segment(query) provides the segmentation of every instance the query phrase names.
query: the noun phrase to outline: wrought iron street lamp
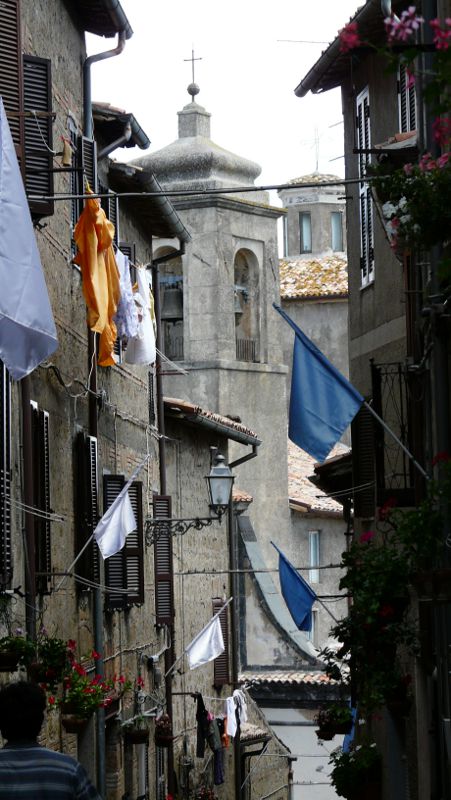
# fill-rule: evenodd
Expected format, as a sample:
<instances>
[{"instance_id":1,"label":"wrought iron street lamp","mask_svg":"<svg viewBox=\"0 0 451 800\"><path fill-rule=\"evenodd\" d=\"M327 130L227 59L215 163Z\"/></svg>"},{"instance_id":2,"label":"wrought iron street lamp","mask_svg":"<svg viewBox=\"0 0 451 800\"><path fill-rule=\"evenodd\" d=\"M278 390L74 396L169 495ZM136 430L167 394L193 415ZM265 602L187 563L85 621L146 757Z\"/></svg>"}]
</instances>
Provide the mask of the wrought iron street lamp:
<instances>
[{"instance_id":1,"label":"wrought iron street lamp","mask_svg":"<svg viewBox=\"0 0 451 800\"><path fill-rule=\"evenodd\" d=\"M216 521L220 523L223 515L228 510L234 479L232 473L223 456L217 453L214 458L212 467L208 476L205 476L208 491L210 510L217 516L186 518L167 518L155 517L146 519L146 544L150 545L163 535L182 535L190 529L200 530Z\"/></svg>"}]
</instances>

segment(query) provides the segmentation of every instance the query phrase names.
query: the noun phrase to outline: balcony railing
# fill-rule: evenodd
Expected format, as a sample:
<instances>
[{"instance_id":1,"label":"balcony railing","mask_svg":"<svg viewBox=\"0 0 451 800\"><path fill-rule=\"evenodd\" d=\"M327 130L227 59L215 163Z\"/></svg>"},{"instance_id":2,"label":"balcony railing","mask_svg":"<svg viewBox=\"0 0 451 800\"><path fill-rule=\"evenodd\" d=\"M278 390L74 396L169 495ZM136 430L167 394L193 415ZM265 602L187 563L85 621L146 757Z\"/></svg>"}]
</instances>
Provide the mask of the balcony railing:
<instances>
[{"instance_id":1,"label":"balcony railing","mask_svg":"<svg viewBox=\"0 0 451 800\"><path fill-rule=\"evenodd\" d=\"M236 358L238 361L251 362L255 363L259 361L259 349L257 340L248 338L236 339Z\"/></svg>"}]
</instances>

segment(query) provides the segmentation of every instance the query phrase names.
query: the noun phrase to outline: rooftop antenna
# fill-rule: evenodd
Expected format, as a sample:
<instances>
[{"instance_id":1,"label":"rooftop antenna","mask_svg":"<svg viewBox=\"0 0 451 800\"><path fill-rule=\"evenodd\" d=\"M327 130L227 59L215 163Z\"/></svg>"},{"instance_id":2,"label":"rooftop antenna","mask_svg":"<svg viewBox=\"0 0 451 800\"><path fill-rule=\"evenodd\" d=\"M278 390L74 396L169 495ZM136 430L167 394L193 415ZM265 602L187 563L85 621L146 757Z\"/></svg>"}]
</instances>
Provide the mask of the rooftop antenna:
<instances>
[{"instance_id":1,"label":"rooftop antenna","mask_svg":"<svg viewBox=\"0 0 451 800\"><path fill-rule=\"evenodd\" d=\"M194 46L192 46L192 54L190 59L184 59L185 62L191 61L192 69L192 82L187 88L188 93L192 96L192 102L195 102L194 98L200 92L199 86L195 82L195 61L199 61L203 59L201 57L195 58L194 51Z\"/></svg>"},{"instance_id":2,"label":"rooftop antenna","mask_svg":"<svg viewBox=\"0 0 451 800\"><path fill-rule=\"evenodd\" d=\"M319 165L319 135L318 128L319 127L315 126L314 140L315 154L315 172L318 173Z\"/></svg>"}]
</instances>

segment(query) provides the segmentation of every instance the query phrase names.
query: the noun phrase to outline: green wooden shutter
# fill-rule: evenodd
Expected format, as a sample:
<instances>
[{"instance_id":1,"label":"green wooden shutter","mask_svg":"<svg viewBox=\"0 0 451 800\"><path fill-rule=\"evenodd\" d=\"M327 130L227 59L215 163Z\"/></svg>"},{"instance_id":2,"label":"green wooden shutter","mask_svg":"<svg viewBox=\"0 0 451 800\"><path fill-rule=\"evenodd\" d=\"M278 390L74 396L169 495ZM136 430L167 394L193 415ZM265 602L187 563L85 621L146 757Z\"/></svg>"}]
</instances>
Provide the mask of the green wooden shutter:
<instances>
[{"instance_id":1,"label":"green wooden shutter","mask_svg":"<svg viewBox=\"0 0 451 800\"><path fill-rule=\"evenodd\" d=\"M9 374L4 364L0 360L0 585L2 589L10 585L13 570L12 557L11 528L11 509L10 505L11 495L11 476L10 453L11 423L11 408L10 379Z\"/></svg>"},{"instance_id":2,"label":"green wooden shutter","mask_svg":"<svg viewBox=\"0 0 451 800\"><path fill-rule=\"evenodd\" d=\"M219 687L229 683L229 636L228 613L228 608L224 608L219 617L224 641L225 649L223 653L214 660L214 686ZM212 604L213 616L219 612L225 601L221 598L214 598Z\"/></svg>"},{"instance_id":3,"label":"green wooden shutter","mask_svg":"<svg viewBox=\"0 0 451 800\"><path fill-rule=\"evenodd\" d=\"M36 507L47 514L51 514L50 493L49 429L49 412L39 409L36 403L32 402L33 472L33 484L34 498L33 502ZM46 594L50 592L51 574L51 524L49 518L35 517L35 567L37 575L36 582L36 589L39 594Z\"/></svg>"},{"instance_id":4,"label":"green wooden shutter","mask_svg":"<svg viewBox=\"0 0 451 800\"><path fill-rule=\"evenodd\" d=\"M22 51L20 37L20 0L1 0L0 5L0 90L19 161L23 164L24 132L23 101L23 76Z\"/></svg>"},{"instance_id":5,"label":"green wooden shutter","mask_svg":"<svg viewBox=\"0 0 451 800\"><path fill-rule=\"evenodd\" d=\"M156 625L172 624L174 616L173 585L172 546L172 537L169 529L159 534L154 544L155 603ZM153 517L161 519L171 519L171 497L163 495L154 495L153 502Z\"/></svg>"},{"instance_id":6,"label":"green wooden shutter","mask_svg":"<svg viewBox=\"0 0 451 800\"><path fill-rule=\"evenodd\" d=\"M43 111L47 116L25 116L25 186L27 195L53 195L54 190L53 173L53 156L50 152L53 148L53 141L52 120L50 114L52 110L52 97L51 64L50 60L24 54L23 59L24 103L24 111ZM54 214L54 200L29 200L30 211L33 217L39 218Z\"/></svg>"},{"instance_id":7,"label":"green wooden shutter","mask_svg":"<svg viewBox=\"0 0 451 800\"><path fill-rule=\"evenodd\" d=\"M93 533L99 519L97 439L84 433L80 432L76 439L76 469L75 492L76 546L76 555L80 552L87 540ZM75 572L90 581L99 582L100 572L99 550L96 542L92 541L83 553L76 565ZM88 587L78 584L79 588L85 589Z\"/></svg>"}]
</instances>

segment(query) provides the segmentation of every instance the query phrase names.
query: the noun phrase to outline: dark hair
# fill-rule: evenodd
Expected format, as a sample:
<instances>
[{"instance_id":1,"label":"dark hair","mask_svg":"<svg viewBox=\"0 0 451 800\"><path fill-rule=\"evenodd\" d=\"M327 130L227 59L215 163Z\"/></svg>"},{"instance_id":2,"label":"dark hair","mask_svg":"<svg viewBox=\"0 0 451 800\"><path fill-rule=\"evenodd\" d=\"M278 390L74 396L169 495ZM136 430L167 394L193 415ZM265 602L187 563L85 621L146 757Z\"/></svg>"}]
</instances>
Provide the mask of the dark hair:
<instances>
[{"instance_id":1,"label":"dark hair","mask_svg":"<svg viewBox=\"0 0 451 800\"><path fill-rule=\"evenodd\" d=\"M3 737L9 741L24 739L35 739L38 735L42 726L46 704L46 697L44 691L35 683L23 681L8 684L0 689L0 730Z\"/></svg>"}]
</instances>

